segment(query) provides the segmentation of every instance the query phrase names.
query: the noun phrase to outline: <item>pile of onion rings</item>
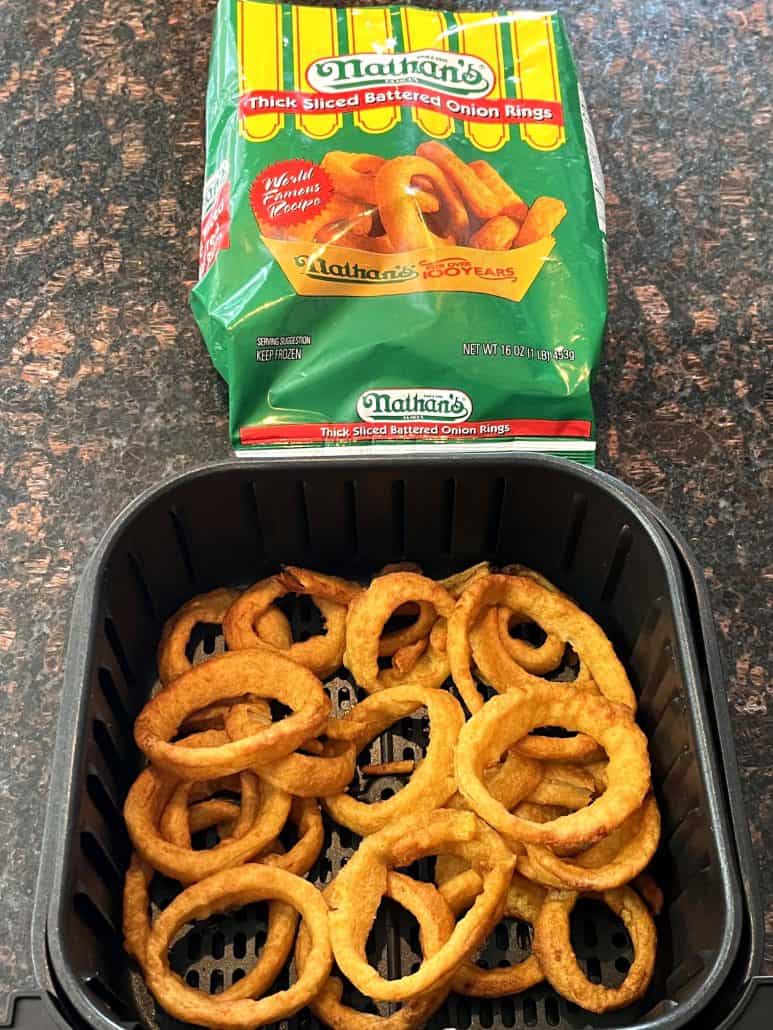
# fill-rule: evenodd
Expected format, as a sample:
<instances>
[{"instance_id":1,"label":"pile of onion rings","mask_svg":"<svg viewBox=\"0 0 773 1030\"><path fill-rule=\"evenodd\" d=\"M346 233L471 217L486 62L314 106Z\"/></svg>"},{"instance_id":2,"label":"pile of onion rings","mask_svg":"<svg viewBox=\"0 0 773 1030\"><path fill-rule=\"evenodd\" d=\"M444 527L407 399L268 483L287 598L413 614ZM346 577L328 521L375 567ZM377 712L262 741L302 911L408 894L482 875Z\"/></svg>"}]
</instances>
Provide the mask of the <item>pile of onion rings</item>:
<instances>
[{"instance_id":1,"label":"pile of onion rings","mask_svg":"<svg viewBox=\"0 0 773 1030\"><path fill-rule=\"evenodd\" d=\"M320 164L329 177L333 188L330 200L318 216L297 226L281 227L261 222L261 232L274 238L332 244L375 253L401 253L445 245L488 251L509 251L551 236L566 214L565 204L556 198L541 196L528 205L485 159L466 163L441 142L429 141L418 145L416 152L387 159L373 154L329 151Z\"/></svg>"},{"instance_id":2,"label":"pile of onion rings","mask_svg":"<svg viewBox=\"0 0 773 1030\"><path fill-rule=\"evenodd\" d=\"M124 815L133 850L124 885L124 942L159 1005L177 1019L199 1026L245 1030L282 1020L305 1008L334 1030L410 1030L424 1026L450 994L496 999L525 991L544 980L577 1006L599 1013L630 1005L645 995L653 974L661 893L648 869L660 842L660 813L653 793L646 737L635 721L636 699L623 666L599 625L542 575L520 565L496 571L486 562L437 581L407 563L383 569L367 585L290 566L242 591L223 587L189 600L164 625L158 651L159 687L135 719L135 742L148 761L125 797ZM254 966L226 990L211 994L183 980L170 968L169 947L185 924L259 901L268 902L266 942ZM590 981L571 948L570 915L582 896L606 905L623 923L633 946L633 961L621 983L609 986ZM397 979L386 979L369 961L365 948L384 897L406 908L418 922L421 963ZM481 967L475 957L502 919L524 921L533 927L532 953L521 961L495 970ZM308 879L324 848L326 826L363 839L340 872L325 886ZM422 757L393 757L389 732L404 719L423 720L429 735ZM307 597L321 616L322 630L296 641L284 597ZM366 200L383 166L360 162L353 177L341 160L336 173ZM373 1002L400 1003L390 1016L367 1015L344 1003L344 979ZM323 681L344 674L357 691L357 702L336 715ZM402 789L372 801L357 795L364 777L404 777ZM222 627L226 653L195 654L196 627L202 624ZM161 910L152 900L155 874L178 881L180 892ZM437 856L431 884L399 871L428 856ZM294 957L291 986L273 991L274 981ZM446 168L456 190L465 193L464 168ZM522 213L496 181L488 189ZM434 179L427 174L420 185L430 193ZM280 834L292 824L293 844Z\"/></svg>"}]
</instances>

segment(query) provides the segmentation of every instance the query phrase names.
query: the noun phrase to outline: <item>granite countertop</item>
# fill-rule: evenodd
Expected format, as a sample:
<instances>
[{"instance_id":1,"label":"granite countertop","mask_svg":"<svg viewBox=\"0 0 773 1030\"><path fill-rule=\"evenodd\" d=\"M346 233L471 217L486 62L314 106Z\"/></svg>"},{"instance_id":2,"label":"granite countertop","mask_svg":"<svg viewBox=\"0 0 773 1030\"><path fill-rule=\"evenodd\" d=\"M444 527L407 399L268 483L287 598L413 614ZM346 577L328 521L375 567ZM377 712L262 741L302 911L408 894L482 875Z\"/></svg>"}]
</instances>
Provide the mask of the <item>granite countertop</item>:
<instances>
[{"instance_id":1,"label":"granite countertop","mask_svg":"<svg viewBox=\"0 0 773 1030\"><path fill-rule=\"evenodd\" d=\"M84 563L111 518L138 492L173 472L228 455L225 388L212 368L186 304L195 275L201 181L203 102L213 0L89 0L0 0L0 491L0 968L0 1023L7 992L32 985L29 926L71 600ZM610 316L604 363L595 391L600 421L600 465L642 491L673 518L694 547L709 584L727 676L727 688L753 841L760 868L767 930L766 969L773 972L773 703L769 677L770 492L773 485L769 424L773 394L767 382L771 244L766 229L766 152L771 127L770 78L765 71L766 8L763 2L566 0L566 15L601 150L609 190Z\"/></svg>"}]
</instances>

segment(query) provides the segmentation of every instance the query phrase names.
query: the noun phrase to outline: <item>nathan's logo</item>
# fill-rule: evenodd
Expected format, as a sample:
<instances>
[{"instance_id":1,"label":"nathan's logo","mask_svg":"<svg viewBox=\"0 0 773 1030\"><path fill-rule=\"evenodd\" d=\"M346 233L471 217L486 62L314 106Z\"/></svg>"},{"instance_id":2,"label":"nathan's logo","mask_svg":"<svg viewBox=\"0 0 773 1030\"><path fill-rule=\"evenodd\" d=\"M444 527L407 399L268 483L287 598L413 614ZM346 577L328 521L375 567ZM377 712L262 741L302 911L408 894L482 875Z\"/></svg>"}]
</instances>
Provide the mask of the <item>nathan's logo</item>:
<instances>
[{"instance_id":1,"label":"nathan's logo","mask_svg":"<svg viewBox=\"0 0 773 1030\"><path fill-rule=\"evenodd\" d=\"M293 259L295 264L308 278L332 282L344 282L362 284L397 283L417 278L418 274L415 267L410 264L400 263L384 268L375 267L358 260L334 261L308 254L297 254Z\"/></svg>"},{"instance_id":2,"label":"nathan's logo","mask_svg":"<svg viewBox=\"0 0 773 1030\"><path fill-rule=\"evenodd\" d=\"M400 421L463 422L470 418L473 408L471 399L464 391L452 389L375 389L366 391L358 399L356 408L358 416L364 421L370 423Z\"/></svg>"},{"instance_id":3,"label":"nathan's logo","mask_svg":"<svg viewBox=\"0 0 773 1030\"><path fill-rule=\"evenodd\" d=\"M446 94L470 98L483 97L490 93L495 83L494 70L483 60L473 56L428 49L399 54L391 53L356 54L337 57L333 56L316 60L308 67L306 75L309 85L320 93L334 93L377 86L413 84L437 89Z\"/></svg>"}]
</instances>

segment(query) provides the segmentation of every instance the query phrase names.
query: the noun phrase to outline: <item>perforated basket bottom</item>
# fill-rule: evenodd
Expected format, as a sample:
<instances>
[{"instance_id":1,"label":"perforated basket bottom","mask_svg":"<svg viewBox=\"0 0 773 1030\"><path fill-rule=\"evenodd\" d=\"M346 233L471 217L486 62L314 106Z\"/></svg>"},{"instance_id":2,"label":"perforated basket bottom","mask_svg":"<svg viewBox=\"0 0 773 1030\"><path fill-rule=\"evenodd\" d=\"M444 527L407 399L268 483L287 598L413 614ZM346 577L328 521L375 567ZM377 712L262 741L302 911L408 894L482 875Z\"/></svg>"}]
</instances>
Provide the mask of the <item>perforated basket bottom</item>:
<instances>
[{"instance_id":1,"label":"perforated basket bottom","mask_svg":"<svg viewBox=\"0 0 773 1030\"><path fill-rule=\"evenodd\" d=\"M266 935L265 905L250 905L236 912L216 916L183 929L170 950L170 966L192 986L215 994L242 978L258 957ZM452 994L427 1024L429 1030L526 1026L569 1028L633 1025L652 1005L652 994L663 996L651 987L647 997L624 1011L591 1017L543 983L522 993L501 999L473 999ZM582 898L572 914L572 942L581 967L592 982L615 988L622 983L633 957L631 943L622 923L602 903ZM368 945L368 957L384 976L395 978L416 970L420 961L416 924L406 911L391 903L384 903ZM516 920L505 920L496 927L476 961L486 969L522 961L531 951L532 927ZM406 718L395 725L369 748L372 763L421 756L427 741L426 718ZM329 883L358 845L359 837L323 815L326 830L325 845L308 879L321 887ZM139 1017L151 1030L180 1030L188 1026L168 1016L152 999L137 968L130 969L130 987ZM361 778L351 788L363 800L375 801L397 792L405 781L393 777ZM341 714L360 699L352 683L339 677L326 685L336 711ZM387 1015L398 1007L364 998L345 981L344 1003L367 1013ZM313 613L307 605L296 605L291 610L295 639L304 639L317 630ZM203 627L190 653L195 662L223 649L222 639ZM175 882L156 876L150 889L154 906L165 907L180 888ZM321 1025L308 1009L274 1026L276 1030L310 1030ZM425 860L407 871L423 880L432 881L434 860ZM291 959L271 990L286 988L295 974ZM217 840L213 829L203 843L208 847Z\"/></svg>"}]
</instances>

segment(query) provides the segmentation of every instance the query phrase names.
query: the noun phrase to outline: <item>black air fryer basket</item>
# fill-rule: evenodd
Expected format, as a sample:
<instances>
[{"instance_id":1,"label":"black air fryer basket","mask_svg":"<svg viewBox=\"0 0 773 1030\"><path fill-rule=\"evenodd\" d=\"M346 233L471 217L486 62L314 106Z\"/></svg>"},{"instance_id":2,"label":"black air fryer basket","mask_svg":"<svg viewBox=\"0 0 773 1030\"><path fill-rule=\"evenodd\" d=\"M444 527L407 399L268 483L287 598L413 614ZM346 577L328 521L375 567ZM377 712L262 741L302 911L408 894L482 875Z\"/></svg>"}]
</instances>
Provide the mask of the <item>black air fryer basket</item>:
<instances>
[{"instance_id":1,"label":"black air fryer basket","mask_svg":"<svg viewBox=\"0 0 773 1030\"><path fill-rule=\"evenodd\" d=\"M560 460L526 455L437 459L230 462L185 474L141 496L111 526L84 575L73 617L33 929L39 996L17 997L13 1027L176 1028L182 1026L157 1009L121 946L121 884L131 851L120 813L126 793L141 764L132 736L132 722L154 686L156 642L164 619L193 594L222 585L245 585L289 562L363 579L388 562L413 559L431 576L443 576L485 558L499 564L522 562L542 571L601 623L628 669L640 702L639 721L649 736L655 789L663 816L663 836L654 871L665 894L655 977L647 996L635 1007L600 1017L585 1013L556 995L546 984L513 997L489 1002L451 996L430 1027L559 1027L719 1028L734 1025L749 1030L770 1026L773 984L758 976L761 950L760 914L714 636L702 578L683 542L641 497L609 477ZM171 950L172 965L192 983L210 990L229 983L253 962L262 931L262 912L255 907L197 925ZM631 959L629 940L601 906L582 901L573 920L573 944L589 977L619 984ZM392 977L417 962L416 941L396 909L375 958ZM525 926L498 927L481 959L491 964L519 957L529 945ZM335 831L311 877L327 883L357 843L353 835ZM403 721L382 755L415 753L423 741L413 720ZM355 698L353 686L339 678L330 687L335 702L343 708ZM318 1025L306 1011L283 1026L308 1029ZM383 778L367 787L373 797L396 786ZM173 886L162 883L156 900L167 901ZM303 629L304 611L294 613L295 630Z\"/></svg>"}]
</instances>

